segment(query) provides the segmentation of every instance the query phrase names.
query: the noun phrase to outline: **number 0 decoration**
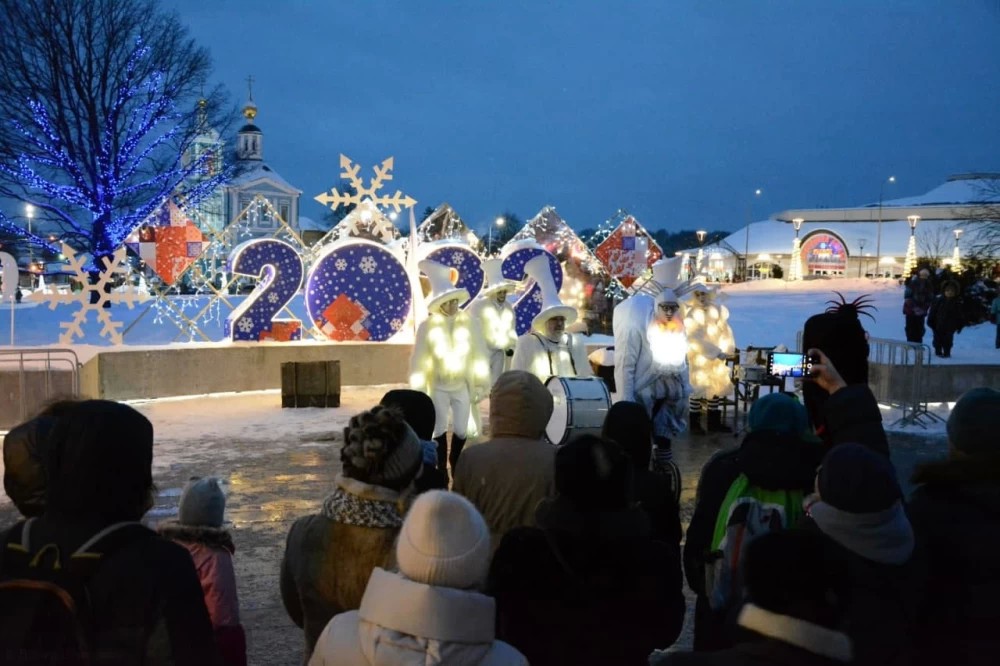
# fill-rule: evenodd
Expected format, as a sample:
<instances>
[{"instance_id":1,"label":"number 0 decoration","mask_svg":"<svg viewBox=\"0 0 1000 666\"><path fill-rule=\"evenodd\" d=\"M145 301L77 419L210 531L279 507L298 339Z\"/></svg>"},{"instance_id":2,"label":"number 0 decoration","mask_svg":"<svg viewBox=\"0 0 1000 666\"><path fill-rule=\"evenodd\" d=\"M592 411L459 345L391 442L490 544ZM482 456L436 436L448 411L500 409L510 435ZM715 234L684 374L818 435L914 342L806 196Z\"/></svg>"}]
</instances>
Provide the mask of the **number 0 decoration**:
<instances>
[{"instance_id":1,"label":"number 0 decoration","mask_svg":"<svg viewBox=\"0 0 1000 666\"><path fill-rule=\"evenodd\" d=\"M354 240L334 244L318 258L307 279L305 291L305 305L312 323L330 339L339 341L356 340L385 341L401 329L409 313L412 299L409 277L402 262L391 250L375 242Z\"/></svg>"}]
</instances>

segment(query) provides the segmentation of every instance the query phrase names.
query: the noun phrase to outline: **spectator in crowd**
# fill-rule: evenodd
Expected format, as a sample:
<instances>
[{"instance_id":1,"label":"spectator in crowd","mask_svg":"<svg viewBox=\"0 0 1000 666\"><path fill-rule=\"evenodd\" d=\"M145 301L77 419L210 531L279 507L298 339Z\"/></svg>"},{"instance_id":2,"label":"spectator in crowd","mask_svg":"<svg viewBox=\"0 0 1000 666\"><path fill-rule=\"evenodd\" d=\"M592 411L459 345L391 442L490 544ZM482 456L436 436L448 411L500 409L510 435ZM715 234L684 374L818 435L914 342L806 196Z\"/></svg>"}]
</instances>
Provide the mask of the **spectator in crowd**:
<instances>
[{"instance_id":1,"label":"spectator in crowd","mask_svg":"<svg viewBox=\"0 0 1000 666\"><path fill-rule=\"evenodd\" d=\"M358 608L368 579L376 566L389 566L396 537L403 520L405 494L422 466L423 447L398 410L381 405L351 418L345 433L341 457L343 471L335 477L336 488L324 501L321 513L297 519L290 530L281 567L280 586L283 604L293 622L304 629L307 662L318 636L330 618L339 613Z\"/></svg>"},{"instance_id":2,"label":"spectator in crowd","mask_svg":"<svg viewBox=\"0 0 1000 666\"><path fill-rule=\"evenodd\" d=\"M810 498L805 523L825 535L833 557L841 558L847 563L850 600L842 630L852 638L857 664L874 666L909 664L915 606L919 600L919 573L915 567L913 530L905 511L894 468L886 457L858 444L843 444L834 448L824 457L816 481L817 494Z\"/></svg>"},{"instance_id":3,"label":"spectator in crowd","mask_svg":"<svg viewBox=\"0 0 1000 666\"><path fill-rule=\"evenodd\" d=\"M216 478L196 478L191 479L185 486L180 497L178 519L163 521L157 527L158 533L186 548L194 561L215 635L217 645L225 666L245 666L247 662L245 631L240 622L239 605L233 559L235 548L230 532L223 527L226 504L226 498Z\"/></svg>"},{"instance_id":4,"label":"spectator in crowd","mask_svg":"<svg viewBox=\"0 0 1000 666\"><path fill-rule=\"evenodd\" d=\"M721 652L654 654L648 662L653 666L831 666L852 662L851 638L838 630L844 619L849 598L846 564L831 554L820 536L808 531L788 530L762 535L749 544L744 562L744 578L748 599L739 612L737 645Z\"/></svg>"},{"instance_id":5,"label":"spectator in crowd","mask_svg":"<svg viewBox=\"0 0 1000 666\"><path fill-rule=\"evenodd\" d=\"M810 433L805 407L793 397L783 393L771 393L760 397L753 405L747 417L747 434L738 448L721 451L713 456L703 468L699 481L694 509L684 548L685 572L689 586L697 595L694 630L694 649L698 651L718 650L731 645L731 624L740 599L734 599L721 608L713 608L710 602L709 574L715 558L713 546L720 520L724 526L728 520L727 498L733 485L744 476L749 488L772 493L799 493L799 500L813 490L816 470L822 456L821 443ZM797 523L800 516L785 516L785 528Z\"/></svg>"},{"instance_id":6,"label":"spectator in crowd","mask_svg":"<svg viewBox=\"0 0 1000 666\"><path fill-rule=\"evenodd\" d=\"M414 490L419 493L431 489L448 489L448 472L437 468L437 443L432 439L435 423L435 411L433 400L423 392L410 389L394 389L389 391L381 398L380 405L398 408L402 413L405 421L414 431L423 446L423 462L421 470L414 482Z\"/></svg>"},{"instance_id":7,"label":"spectator in crowd","mask_svg":"<svg viewBox=\"0 0 1000 666\"><path fill-rule=\"evenodd\" d=\"M953 280L949 280L943 284L942 293L935 298L931 305L927 321L933 332L933 344L936 356L944 358L950 358L954 340L954 335L961 332L965 324L962 312L962 303L959 297L960 289L958 283Z\"/></svg>"},{"instance_id":8,"label":"spectator in crowd","mask_svg":"<svg viewBox=\"0 0 1000 666\"><path fill-rule=\"evenodd\" d=\"M830 387L818 381L802 383L802 394L812 427L828 447L840 442L852 442L868 445L889 456L889 445L882 430L882 418L868 385L868 335L861 323L860 315L870 316L871 304L865 295L849 303L841 297L840 301L832 301L827 311L807 319L802 334L802 345L811 354L821 348L827 360L826 365L836 365L838 382L836 400ZM864 429L863 439L859 439L852 430ZM855 418L853 412L854 407L861 407L864 411ZM827 403L835 399L836 404L827 409ZM830 422L831 418L847 422ZM845 394L843 388L849 389Z\"/></svg>"},{"instance_id":9,"label":"spectator in crowd","mask_svg":"<svg viewBox=\"0 0 1000 666\"><path fill-rule=\"evenodd\" d=\"M127 405L101 400L88 400L69 405L60 414L47 439L45 467L48 479L47 498L42 516L17 524L7 535L7 543L20 543L23 549L5 549L1 578L41 577L40 570L50 568L57 573L68 563L76 563L86 595L74 601L86 616L90 664L218 664L218 656L199 580L189 552L137 523L152 505L155 488L152 480L153 426L143 415ZM26 616L35 607L18 609L17 621L10 617L0 617L1 627L33 626ZM55 647L25 635L21 645L44 651ZM44 663L66 663L68 655L62 654ZM13 654L10 643L3 645L4 654ZM5 641L15 638L5 633Z\"/></svg>"},{"instance_id":10,"label":"spectator in crowd","mask_svg":"<svg viewBox=\"0 0 1000 666\"><path fill-rule=\"evenodd\" d=\"M539 505L536 527L515 528L505 535L493 558L487 590L497 599L497 637L512 644L525 655L532 666L559 664L645 665L652 649L671 645L680 633L685 609L679 563L672 559L670 547L651 538L648 516L634 504L631 461L615 442L584 434L558 449L555 464L556 496Z\"/></svg>"},{"instance_id":11,"label":"spectator in crowd","mask_svg":"<svg viewBox=\"0 0 1000 666\"><path fill-rule=\"evenodd\" d=\"M679 472L675 477L652 472L650 468L653 442L652 424L644 407L638 403L622 401L612 406L605 418L602 436L618 443L629 456L633 467L634 486L639 505L649 516L653 538L670 545L671 549L677 548L677 556L679 561L679 546L682 536L678 504L680 493ZM676 465L671 460L669 468L676 469Z\"/></svg>"},{"instance_id":12,"label":"spectator in crowd","mask_svg":"<svg viewBox=\"0 0 1000 666\"><path fill-rule=\"evenodd\" d=\"M965 393L955 405L947 422L949 459L918 466L912 480L920 485L911 496L910 513L919 548L927 559L927 591L918 612L915 651L917 664L983 665L995 663L1000 650L1000 606L997 602L1000 594L1000 470L1000 391L989 388L976 388Z\"/></svg>"},{"instance_id":13,"label":"spectator in crowd","mask_svg":"<svg viewBox=\"0 0 1000 666\"><path fill-rule=\"evenodd\" d=\"M843 443L859 443L889 459L888 441L882 423L881 410L868 384L848 384L826 354L821 349L811 348L807 353L813 360L811 375L805 385L816 391L820 391L825 397L821 405L821 419L825 443L830 447Z\"/></svg>"},{"instance_id":14,"label":"spectator in crowd","mask_svg":"<svg viewBox=\"0 0 1000 666\"><path fill-rule=\"evenodd\" d=\"M921 344L925 333L925 320L934 296L933 286L930 280L930 272L926 267L922 267L910 280L907 284L904 293L903 313L905 317L905 332L907 341Z\"/></svg>"},{"instance_id":15,"label":"spectator in crowd","mask_svg":"<svg viewBox=\"0 0 1000 666\"><path fill-rule=\"evenodd\" d=\"M50 404L35 417L14 427L8 432L3 441L4 487L6 493L22 516L27 518L40 516L44 511L47 492L47 474L45 466L48 453L48 438L58 418L72 408L76 401L66 400Z\"/></svg>"},{"instance_id":16,"label":"spectator in crowd","mask_svg":"<svg viewBox=\"0 0 1000 666\"><path fill-rule=\"evenodd\" d=\"M553 410L553 397L536 376L527 371L512 370L502 374L494 385L490 397L490 421L491 439L468 449L459 462L452 489L468 498L484 516L495 546L511 528L535 525L535 513L539 503L554 494L555 448L542 437Z\"/></svg>"},{"instance_id":17,"label":"spectator in crowd","mask_svg":"<svg viewBox=\"0 0 1000 666\"><path fill-rule=\"evenodd\" d=\"M385 666L417 664L477 664L481 666L528 666L524 656L508 644L495 639L495 600L479 591L485 581L491 554L489 531L482 517L468 500L454 493L436 490L420 495L410 508L402 527L396 548L399 573L375 567L369 580L359 610L336 615L319 636L310 666Z\"/></svg>"}]
</instances>

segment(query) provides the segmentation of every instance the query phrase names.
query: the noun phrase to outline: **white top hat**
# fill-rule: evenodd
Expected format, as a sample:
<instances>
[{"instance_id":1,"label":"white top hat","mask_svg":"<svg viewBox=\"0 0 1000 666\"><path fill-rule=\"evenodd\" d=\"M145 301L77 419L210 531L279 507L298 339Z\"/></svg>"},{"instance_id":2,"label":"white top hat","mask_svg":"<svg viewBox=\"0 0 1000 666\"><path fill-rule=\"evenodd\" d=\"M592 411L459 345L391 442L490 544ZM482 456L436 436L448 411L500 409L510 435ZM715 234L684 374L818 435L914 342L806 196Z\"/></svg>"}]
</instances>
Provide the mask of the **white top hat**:
<instances>
[{"instance_id":1,"label":"white top hat","mask_svg":"<svg viewBox=\"0 0 1000 666\"><path fill-rule=\"evenodd\" d=\"M532 328L540 332L548 320L557 316L565 318L567 326L576 321L578 314L575 308L563 304L559 298L555 282L549 267L549 254L542 254L526 262L524 269L525 274L534 280L541 290L541 311L532 319Z\"/></svg>"},{"instance_id":2,"label":"white top hat","mask_svg":"<svg viewBox=\"0 0 1000 666\"><path fill-rule=\"evenodd\" d=\"M661 259L652 265L652 276L651 281L656 283L657 290L661 290L665 288L676 289L679 285L681 281L681 270L683 266L683 257L674 257L667 259Z\"/></svg>"},{"instance_id":3,"label":"white top hat","mask_svg":"<svg viewBox=\"0 0 1000 666\"><path fill-rule=\"evenodd\" d=\"M500 290L504 290L513 291L517 286L517 282L504 278L502 271L502 260L497 258L483 260L482 266L486 277L486 285L481 289L480 294L485 295L490 295Z\"/></svg>"},{"instance_id":4,"label":"white top hat","mask_svg":"<svg viewBox=\"0 0 1000 666\"><path fill-rule=\"evenodd\" d=\"M457 299L462 303L469 299L469 293L465 288L455 287L452 282L452 273L454 269L450 267L431 260L423 260L418 263L419 270L427 275L430 282L431 291L427 298L427 308L429 312L436 312L439 306L448 300Z\"/></svg>"}]
</instances>

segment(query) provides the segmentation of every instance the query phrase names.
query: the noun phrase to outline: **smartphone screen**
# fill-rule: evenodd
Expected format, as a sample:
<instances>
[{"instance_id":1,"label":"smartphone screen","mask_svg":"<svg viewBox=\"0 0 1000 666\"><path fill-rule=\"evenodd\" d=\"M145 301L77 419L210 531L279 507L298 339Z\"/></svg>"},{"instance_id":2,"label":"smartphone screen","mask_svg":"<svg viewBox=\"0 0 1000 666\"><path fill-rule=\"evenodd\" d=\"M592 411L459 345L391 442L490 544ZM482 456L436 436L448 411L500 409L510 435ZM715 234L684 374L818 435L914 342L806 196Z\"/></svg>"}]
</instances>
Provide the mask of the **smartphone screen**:
<instances>
[{"instance_id":1,"label":"smartphone screen","mask_svg":"<svg viewBox=\"0 0 1000 666\"><path fill-rule=\"evenodd\" d=\"M795 353L789 353L769 352L768 356L767 371L769 376L778 377L808 377L812 364L805 354Z\"/></svg>"}]
</instances>

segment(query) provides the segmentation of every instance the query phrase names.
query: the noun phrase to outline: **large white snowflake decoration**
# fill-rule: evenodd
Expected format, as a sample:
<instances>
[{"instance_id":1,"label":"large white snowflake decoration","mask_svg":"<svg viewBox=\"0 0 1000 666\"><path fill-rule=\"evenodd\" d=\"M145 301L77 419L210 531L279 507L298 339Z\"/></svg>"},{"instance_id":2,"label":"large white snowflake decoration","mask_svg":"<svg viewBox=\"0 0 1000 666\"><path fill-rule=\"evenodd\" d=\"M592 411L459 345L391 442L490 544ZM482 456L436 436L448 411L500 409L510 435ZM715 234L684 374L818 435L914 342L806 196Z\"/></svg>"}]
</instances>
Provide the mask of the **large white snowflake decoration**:
<instances>
[{"instance_id":1,"label":"large white snowflake decoration","mask_svg":"<svg viewBox=\"0 0 1000 666\"><path fill-rule=\"evenodd\" d=\"M398 213L404 208L409 208L416 204L416 200L398 190L392 195L378 194L384 183L393 179L394 157L386 158L379 166L374 167L375 176L371 179L367 187L364 183L364 179L359 176L360 165L354 164L350 158L342 154L340 156L341 178L347 178L355 192L352 193L340 193L336 188L332 188L330 193L324 193L314 197L316 201L333 209L343 205L359 204L366 199L370 199L375 205L393 207Z\"/></svg>"},{"instance_id":2,"label":"large white snowflake decoration","mask_svg":"<svg viewBox=\"0 0 1000 666\"><path fill-rule=\"evenodd\" d=\"M29 298L48 303L53 311L58 304L76 304L80 306L71 321L59 323L63 332L60 336L60 344L71 344L74 339L84 337L82 325L87 322L88 314L92 311L96 313L97 321L103 324L100 334L116 345L122 344L122 331L123 323L114 321L105 304L125 304L131 310L137 303L150 299L149 294L141 292L131 285L112 291L107 288L116 276L128 276L128 269L123 265L127 252L125 245L117 249L110 260L102 258L104 268L95 284L90 284L90 275L85 268L86 260L77 256L76 251L64 243L61 250L76 281L84 285L80 292L32 294Z\"/></svg>"}]
</instances>

